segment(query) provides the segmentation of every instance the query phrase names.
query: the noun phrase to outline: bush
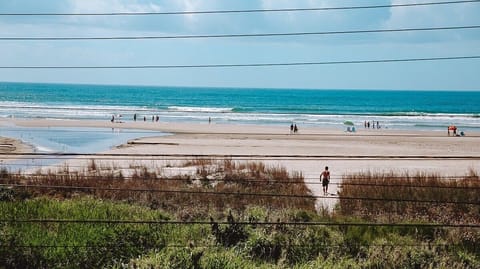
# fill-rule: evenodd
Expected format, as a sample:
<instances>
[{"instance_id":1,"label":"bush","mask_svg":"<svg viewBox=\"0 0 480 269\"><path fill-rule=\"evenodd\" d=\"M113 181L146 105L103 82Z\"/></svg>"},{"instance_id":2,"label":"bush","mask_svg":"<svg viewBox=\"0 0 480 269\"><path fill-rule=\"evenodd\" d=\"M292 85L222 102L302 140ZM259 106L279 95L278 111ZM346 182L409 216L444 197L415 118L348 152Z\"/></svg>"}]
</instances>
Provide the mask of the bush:
<instances>
[{"instance_id":1,"label":"bush","mask_svg":"<svg viewBox=\"0 0 480 269\"><path fill-rule=\"evenodd\" d=\"M211 225L211 231L215 238L218 243L226 247L234 246L239 243L245 241L248 237L248 233L246 230L245 225L239 224L241 223L236 222L231 212L230 212L227 219L228 223L227 225L219 225L211 219L212 224Z\"/></svg>"},{"instance_id":2,"label":"bush","mask_svg":"<svg viewBox=\"0 0 480 269\"><path fill-rule=\"evenodd\" d=\"M254 259L259 260L265 262L273 263L277 263L281 257L283 247L285 243L279 235L273 234L267 235L261 232L256 231L258 232L252 235L245 244L245 249L247 254Z\"/></svg>"}]
</instances>

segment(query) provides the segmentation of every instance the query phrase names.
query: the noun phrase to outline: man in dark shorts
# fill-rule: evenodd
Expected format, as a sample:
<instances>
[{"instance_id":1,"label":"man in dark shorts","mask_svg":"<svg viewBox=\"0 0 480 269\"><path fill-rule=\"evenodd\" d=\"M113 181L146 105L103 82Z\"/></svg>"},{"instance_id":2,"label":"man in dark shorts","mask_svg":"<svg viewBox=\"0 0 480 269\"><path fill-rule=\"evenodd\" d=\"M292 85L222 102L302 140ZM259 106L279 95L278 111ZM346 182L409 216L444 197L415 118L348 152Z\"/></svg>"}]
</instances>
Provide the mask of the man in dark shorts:
<instances>
[{"instance_id":1,"label":"man in dark shorts","mask_svg":"<svg viewBox=\"0 0 480 269\"><path fill-rule=\"evenodd\" d=\"M320 181L321 179L324 195L327 195L328 193L328 186L330 179L330 172L328 170L328 166L326 166L324 171L322 172L320 176Z\"/></svg>"}]
</instances>

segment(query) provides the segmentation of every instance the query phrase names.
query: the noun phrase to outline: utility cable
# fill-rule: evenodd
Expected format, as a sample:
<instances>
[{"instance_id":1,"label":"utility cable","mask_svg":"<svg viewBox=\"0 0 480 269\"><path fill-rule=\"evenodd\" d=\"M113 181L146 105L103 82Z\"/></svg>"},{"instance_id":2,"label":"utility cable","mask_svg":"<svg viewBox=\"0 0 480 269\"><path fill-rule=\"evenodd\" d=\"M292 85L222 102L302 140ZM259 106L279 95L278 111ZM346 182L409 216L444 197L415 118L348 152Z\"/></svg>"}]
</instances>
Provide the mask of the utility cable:
<instances>
[{"instance_id":1,"label":"utility cable","mask_svg":"<svg viewBox=\"0 0 480 269\"><path fill-rule=\"evenodd\" d=\"M465 0L461 1L451 1L435 2L413 3L382 5L354 6L332 7L295 8L267 9L255 9L233 10L187 11L156 12L118 12L96 13L18 13L0 13L0 16L130 16L153 15L187 15L210 14L220 14L243 13L258 13L281 12L294 12L317 11L353 10L368 9L393 8L408 7L424 6L447 5L471 3L475 3L480 2L480 0Z\"/></svg>"},{"instance_id":2,"label":"utility cable","mask_svg":"<svg viewBox=\"0 0 480 269\"><path fill-rule=\"evenodd\" d=\"M147 192L154 193L177 194L204 195L240 196L250 196L261 197L280 198L303 199L329 199L350 200L371 201L394 202L419 203L438 204L446 204L469 205L480 206L480 201L445 201L433 200L411 199L380 198L370 197L360 197L338 196L307 195L305 194L284 194L262 193L243 192L215 191L184 190L173 190L151 189L152 188L144 189L139 188L137 189L128 188L130 189L110 187L73 186L57 185L44 185L22 184L9 184L17 188L55 189L62 190L102 191L110 191L133 192Z\"/></svg>"},{"instance_id":3,"label":"utility cable","mask_svg":"<svg viewBox=\"0 0 480 269\"><path fill-rule=\"evenodd\" d=\"M475 229L480 228L480 224L456 223L392 223L358 222L276 222L237 221L234 222L222 221L183 221L161 220L124 220L102 219L0 219L0 223L41 223L82 224L136 224L159 225L213 225L211 224L226 225L233 224L240 225L273 226L273 225L296 226L331 226L346 227L350 226L365 227L393 227L416 228L473 228Z\"/></svg>"},{"instance_id":4,"label":"utility cable","mask_svg":"<svg viewBox=\"0 0 480 269\"><path fill-rule=\"evenodd\" d=\"M423 248L454 248L459 246L445 243L435 243L401 244L361 244L343 243L322 242L318 244L325 249L335 249L349 247L354 246L352 247L397 248L414 247ZM52 245L48 244L28 245L4 244L0 245L0 248L11 248L15 249L24 248L93 248L98 249L126 247L126 246L130 247L132 244L125 243L121 244L117 243L109 243L109 244L75 245ZM154 248L184 248L188 249L203 248L214 249L223 248L223 245L213 244L194 244L190 245L186 243L184 244L157 244L159 243L149 244L147 242L145 247ZM284 247L311 248L313 244L294 244L289 243L281 245ZM472 248L476 249L475 244Z\"/></svg>"},{"instance_id":5,"label":"utility cable","mask_svg":"<svg viewBox=\"0 0 480 269\"><path fill-rule=\"evenodd\" d=\"M32 180L34 181L48 178L52 180L65 180L69 181L74 180L81 180L90 179L103 180L102 182L108 183L109 179L113 183L119 183L118 180L158 180L163 182L167 181L176 181L185 182L197 179L169 178L161 177L123 176L119 178L115 176L105 175L87 175L81 176L74 175L70 176L60 175L50 175L28 174L26 175L17 175L21 180L25 181ZM402 184L394 183L390 184L378 183L364 183L334 182L330 182L329 185L340 186L338 187L350 186L382 188L410 188L439 189L460 190L473 191L480 190L480 186L467 186L463 185L457 186L428 185L408 184ZM313 180L317 178L309 178L306 180L258 180L246 178L244 179L231 179L225 178L223 179L199 179L200 181L233 183L237 184L278 185L294 185L298 184L303 185L320 185L323 183L318 180L316 181L308 181L308 179ZM8 182L9 178L0 178L0 187L20 187L24 185L13 183L1 183L4 182ZM390 179L405 179L400 177ZM451 179L442 177L441 179ZM83 187L81 186L71 186L74 187ZM452 178L453 180L461 178L457 178Z\"/></svg>"},{"instance_id":6,"label":"utility cable","mask_svg":"<svg viewBox=\"0 0 480 269\"><path fill-rule=\"evenodd\" d=\"M0 66L0 69L175 69L198 68L231 68L254 67L268 67L291 66L302 66L325 65L357 64L391 63L408 62L438 61L451 60L468 60L479 59L480 55L473 55L469 56L459 56L437 57L415 58L391 59L365 60L334 61L304 62L274 63L258 63L236 64L209 64L187 65L140 65L98 66L53 66Z\"/></svg>"},{"instance_id":7,"label":"utility cable","mask_svg":"<svg viewBox=\"0 0 480 269\"><path fill-rule=\"evenodd\" d=\"M294 36L307 36L330 35L361 34L397 32L435 31L446 30L459 30L476 29L480 28L480 25L470 25L466 26L457 26L435 27L409 28L383 29L359 30L332 31L314 32L300 32L278 33L263 33L241 34L216 34L194 35L174 35L152 36L126 36L80 37L0 37L0 41L67 41L102 40L143 40L176 39L195 39L218 38L238 38L261 37L271 37Z\"/></svg>"},{"instance_id":8,"label":"utility cable","mask_svg":"<svg viewBox=\"0 0 480 269\"><path fill-rule=\"evenodd\" d=\"M132 157L142 157L147 158L142 160L147 161L155 160L154 158L162 158L158 160L185 160L184 158L198 159L205 158L217 159L221 158L225 159L238 158L248 158L248 160L266 159L270 160L271 159L288 160L300 158L310 159L327 158L335 159L338 158L361 159L446 159L480 159L480 156L462 155L454 156L450 155L446 156L404 155L340 155L306 155L284 154L201 154L170 154L126 153L89 153L67 152L58 152L50 153L37 152L33 153L12 153L4 154L3 159L17 159L21 156L23 160L28 159L59 159L70 157L83 157L91 160L94 156L96 160L100 160L104 157L107 157L103 160L129 160L138 161L138 159L132 159Z\"/></svg>"}]
</instances>

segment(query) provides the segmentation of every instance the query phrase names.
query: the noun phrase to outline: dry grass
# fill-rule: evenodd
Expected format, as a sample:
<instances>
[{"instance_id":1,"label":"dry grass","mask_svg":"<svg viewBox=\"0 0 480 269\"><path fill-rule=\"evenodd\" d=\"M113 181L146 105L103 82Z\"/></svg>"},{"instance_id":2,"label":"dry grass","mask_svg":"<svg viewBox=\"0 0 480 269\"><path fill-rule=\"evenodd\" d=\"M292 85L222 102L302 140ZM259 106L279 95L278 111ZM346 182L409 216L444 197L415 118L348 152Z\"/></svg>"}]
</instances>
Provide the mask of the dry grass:
<instances>
[{"instance_id":1,"label":"dry grass","mask_svg":"<svg viewBox=\"0 0 480 269\"><path fill-rule=\"evenodd\" d=\"M376 174L372 173L363 173L345 176L340 193L340 210L343 215L358 216L372 220L389 221L432 221L446 223L480 223L480 176L471 170L467 176L456 178L446 178L433 174L417 174L413 175L405 174L401 175L393 173ZM375 201L342 199L342 197L357 197L376 198L394 200L426 200L437 201L437 203L426 203L399 201ZM442 201L464 202L475 203L468 205L464 204L442 203Z\"/></svg>"},{"instance_id":2,"label":"dry grass","mask_svg":"<svg viewBox=\"0 0 480 269\"><path fill-rule=\"evenodd\" d=\"M34 175L22 175L8 174L4 176L0 183L41 185L46 186L67 186L105 188L114 188L130 190L172 190L210 192L284 194L311 195L310 191L303 182L303 175L299 173L289 174L284 167L268 167L258 162L238 163L231 160L214 161L210 160L193 160L183 165L194 165L197 171L195 175L182 175L167 177L144 166L137 166L127 171L105 167L100 167L94 161L90 161L84 171L70 171L68 167L45 173L38 172ZM191 219L207 216L213 212L222 212L228 208L240 212L248 206L261 206L273 209L288 209L293 208L313 211L315 198L292 198L263 196L185 193L166 193L151 191L135 191L88 189L29 188L26 190L33 196L47 195L59 198L67 198L80 195L90 195L97 198L124 201L148 206L152 208L160 208L176 213L182 219Z\"/></svg>"}]
</instances>

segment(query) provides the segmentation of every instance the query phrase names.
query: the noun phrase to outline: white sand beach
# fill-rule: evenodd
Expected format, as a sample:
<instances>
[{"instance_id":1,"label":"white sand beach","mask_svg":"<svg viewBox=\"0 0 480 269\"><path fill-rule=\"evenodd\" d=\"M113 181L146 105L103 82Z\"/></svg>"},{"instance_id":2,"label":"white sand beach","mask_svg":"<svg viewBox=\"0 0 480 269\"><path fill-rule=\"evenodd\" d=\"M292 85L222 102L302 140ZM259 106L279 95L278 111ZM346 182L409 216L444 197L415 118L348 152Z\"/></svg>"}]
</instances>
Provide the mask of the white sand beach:
<instances>
[{"instance_id":1,"label":"white sand beach","mask_svg":"<svg viewBox=\"0 0 480 269\"><path fill-rule=\"evenodd\" d=\"M242 159L265 162L270 165L284 166L290 171L301 171L314 195L322 196L321 185L307 182L319 182L318 178L325 166L329 166L332 176L332 183L338 183L344 175L364 171L409 173L426 172L444 175L465 175L469 170L480 171L480 133L469 133L464 137L447 137L447 130L440 132L359 129L354 133L347 133L342 130L333 130L317 128L306 128L299 126L299 134L290 134L289 127L246 125L237 125L198 123L127 122L121 123L112 123L108 121L52 120L37 119L33 120L15 119L1 119L0 125L12 124L27 127L91 127L152 130L171 133L173 135L165 136L139 138L129 141L129 144L109 150L108 153L123 154L208 155L233 156L232 159ZM319 205L333 206L334 199L319 199ZM332 184L328 193L336 194L336 186ZM115 163L120 166L129 164L124 160Z\"/></svg>"}]
</instances>

